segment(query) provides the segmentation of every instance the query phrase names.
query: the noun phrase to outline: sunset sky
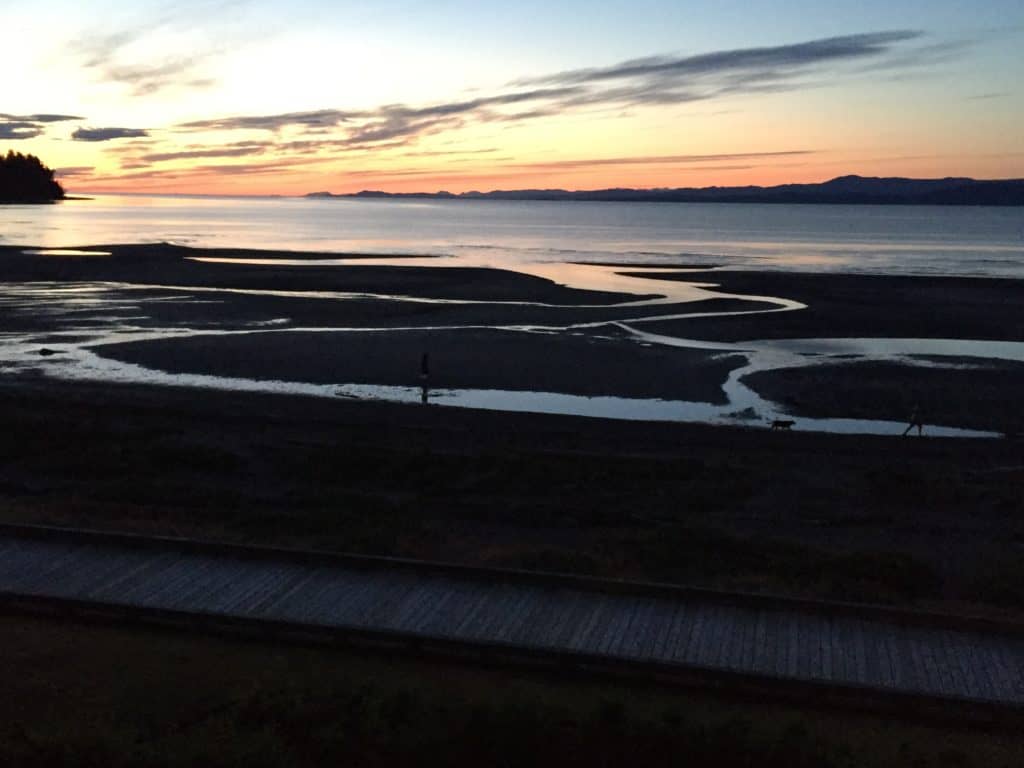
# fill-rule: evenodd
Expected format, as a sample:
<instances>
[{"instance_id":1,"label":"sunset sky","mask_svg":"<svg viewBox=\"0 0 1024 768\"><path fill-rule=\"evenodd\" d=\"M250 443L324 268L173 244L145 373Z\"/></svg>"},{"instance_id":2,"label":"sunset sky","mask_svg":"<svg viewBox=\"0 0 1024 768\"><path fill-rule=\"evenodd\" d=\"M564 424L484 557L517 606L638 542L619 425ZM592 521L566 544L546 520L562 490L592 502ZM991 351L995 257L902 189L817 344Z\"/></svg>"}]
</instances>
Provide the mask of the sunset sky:
<instances>
[{"instance_id":1,"label":"sunset sky","mask_svg":"<svg viewBox=\"0 0 1024 768\"><path fill-rule=\"evenodd\" d=\"M0 0L0 72L0 151L32 152L56 169L70 191L179 192L221 194L300 194L323 190L451 191L532 188L670 187L819 181L851 172L866 175L1024 177L1024 0L835 0L633 0L629 2L522 0L513 3L314 0L203 0L119 3Z\"/></svg>"}]
</instances>

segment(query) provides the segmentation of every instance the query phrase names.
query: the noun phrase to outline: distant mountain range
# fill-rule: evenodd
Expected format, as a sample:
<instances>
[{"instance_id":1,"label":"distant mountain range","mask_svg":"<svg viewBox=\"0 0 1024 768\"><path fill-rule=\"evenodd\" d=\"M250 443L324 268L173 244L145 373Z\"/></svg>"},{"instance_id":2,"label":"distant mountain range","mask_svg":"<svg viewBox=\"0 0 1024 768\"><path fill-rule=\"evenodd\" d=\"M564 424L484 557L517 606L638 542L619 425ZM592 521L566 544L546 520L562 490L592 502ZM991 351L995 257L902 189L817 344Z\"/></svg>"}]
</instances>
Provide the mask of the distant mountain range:
<instances>
[{"instance_id":1,"label":"distant mountain range","mask_svg":"<svg viewBox=\"0 0 1024 768\"><path fill-rule=\"evenodd\" d=\"M620 188L586 191L574 191L558 189L532 189L484 192L391 193L379 191L362 191L357 193L336 195L326 192L310 193L309 198L415 199L587 201L640 202L823 204L926 205L1024 206L1024 179L984 181L967 178L950 178L926 180L902 178L880 178L849 175L816 184L791 184L769 187L750 186L738 187L674 188L637 189Z\"/></svg>"}]
</instances>

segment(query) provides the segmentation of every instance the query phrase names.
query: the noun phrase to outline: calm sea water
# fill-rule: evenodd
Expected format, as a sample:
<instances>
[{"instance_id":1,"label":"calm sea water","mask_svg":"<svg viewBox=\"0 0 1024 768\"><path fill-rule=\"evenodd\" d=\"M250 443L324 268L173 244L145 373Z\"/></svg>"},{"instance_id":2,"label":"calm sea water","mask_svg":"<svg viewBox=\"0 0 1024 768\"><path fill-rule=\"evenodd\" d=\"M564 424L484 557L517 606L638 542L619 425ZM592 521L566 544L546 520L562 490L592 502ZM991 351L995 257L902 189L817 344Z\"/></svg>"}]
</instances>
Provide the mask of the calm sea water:
<instances>
[{"instance_id":1,"label":"calm sea water","mask_svg":"<svg viewBox=\"0 0 1024 768\"><path fill-rule=\"evenodd\" d=\"M588 260L606 261L724 263L741 267L910 274L944 274L1024 277L1024 209L912 207L577 203L478 201L401 201L175 197L169 196L99 196L92 200L70 201L50 206L0 206L0 244L55 247L163 241L192 246L260 248L382 254L436 254L453 256L461 263L508 267L537 262Z\"/></svg>"}]
</instances>

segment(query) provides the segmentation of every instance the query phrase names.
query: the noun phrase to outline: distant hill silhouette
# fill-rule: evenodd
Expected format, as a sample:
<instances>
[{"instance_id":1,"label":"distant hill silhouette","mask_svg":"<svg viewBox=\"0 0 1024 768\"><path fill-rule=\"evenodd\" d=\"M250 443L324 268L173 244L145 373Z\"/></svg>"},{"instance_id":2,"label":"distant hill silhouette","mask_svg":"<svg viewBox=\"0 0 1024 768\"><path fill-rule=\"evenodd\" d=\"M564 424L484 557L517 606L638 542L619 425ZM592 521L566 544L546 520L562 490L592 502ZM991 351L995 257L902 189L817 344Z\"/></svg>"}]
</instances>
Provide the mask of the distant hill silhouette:
<instances>
[{"instance_id":1,"label":"distant hill silhouette","mask_svg":"<svg viewBox=\"0 0 1024 768\"><path fill-rule=\"evenodd\" d=\"M60 184L54 180L54 171L46 166L35 156L9 151L6 156L0 155L0 202L49 202L64 198L64 191Z\"/></svg>"},{"instance_id":2,"label":"distant hill silhouette","mask_svg":"<svg viewBox=\"0 0 1024 768\"><path fill-rule=\"evenodd\" d=\"M969 205L1024 206L1024 179L984 181L967 178L950 178L927 180L900 178L874 178L851 175L816 184L792 184L770 187L749 186L739 187L673 188L641 189L619 188L587 191L571 191L559 189L535 189L483 192L390 193L378 191L365 191L337 196L327 192L312 193L306 197L325 198L398 198L531 200L570 201L740 203L913 205Z\"/></svg>"}]
</instances>

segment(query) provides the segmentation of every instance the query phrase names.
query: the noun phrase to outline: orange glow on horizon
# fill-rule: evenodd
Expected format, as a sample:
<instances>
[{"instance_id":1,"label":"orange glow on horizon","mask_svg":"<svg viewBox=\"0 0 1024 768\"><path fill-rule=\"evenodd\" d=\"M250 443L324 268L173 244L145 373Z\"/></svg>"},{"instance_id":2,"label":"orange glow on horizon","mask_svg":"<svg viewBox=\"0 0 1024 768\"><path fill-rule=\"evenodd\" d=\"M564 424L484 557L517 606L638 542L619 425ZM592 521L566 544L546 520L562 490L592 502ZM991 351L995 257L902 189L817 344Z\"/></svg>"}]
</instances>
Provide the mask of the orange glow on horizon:
<instances>
[{"instance_id":1,"label":"orange glow on horizon","mask_svg":"<svg viewBox=\"0 0 1024 768\"><path fill-rule=\"evenodd\" d=\"M841 175L884 176L904 176L916 178L940 178L948 176L969 176L977 178L1024 178L1024 156L970 158L908 158L899 162L858 158L822 158L758 167L674 167L634 169L602 166L574 168L571 172L478 167L435 168L410 171L407 175L399 171L376 174L359 172L348 174L343 170L326 173L298 172L272 175L242 172L235 174L193 172L183 167L175 177L125 180L97 178L94 182L79 177L63 178L64 187L71 193L148 193L267 196L272 195L298 196L321 191L344 194L368 190L391 192L455 192L532 189L596 190L620 187L637 189L724 186L771 186L792 183L819 183Z\"/></svg>"}]
</instances>

